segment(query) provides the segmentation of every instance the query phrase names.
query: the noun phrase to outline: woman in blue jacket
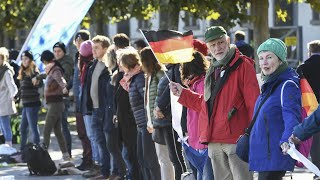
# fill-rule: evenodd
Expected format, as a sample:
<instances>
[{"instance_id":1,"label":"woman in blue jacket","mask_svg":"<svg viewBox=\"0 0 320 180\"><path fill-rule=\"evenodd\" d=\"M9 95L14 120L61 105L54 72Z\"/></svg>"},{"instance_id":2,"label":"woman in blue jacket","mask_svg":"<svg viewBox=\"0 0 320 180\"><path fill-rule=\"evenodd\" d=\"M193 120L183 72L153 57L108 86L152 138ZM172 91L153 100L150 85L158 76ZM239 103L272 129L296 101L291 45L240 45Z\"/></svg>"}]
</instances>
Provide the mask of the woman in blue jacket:
<instances>
[{"instance_id":1,"label":"woman in blue jacket","mask_svg":"<svg viewBox=\"0 0 320 180\"><path fill-rule=\"evenodd\" d=\"M144 74L141 70L141 62L139 54L136 50L128 49L124 49L119 52L120 68L122 68L125 73L123 77L120 81L120 85L122 86L124 90L128 91L130 104L132 109L135 120L137 127L137 154L138 160L143 176L143 180L160 180L161 178L160 166L158 160L156 152L155 145L150 134L147 129L147 121L145 108L144 103L144 95L145 81Z\"/></svg>"},{"instance_id":2,"label":"woman in blue jacket","mask_svg":"<svg viewBox=\"0 0 320 180\"><path fill-rule=\"evenodd\" d=\"M256 117L256 121L252 129L250 136L249 165L250 171L256 171L259 173L258 180L281 180L287 171L293 171L295 163L295 160L285 153L289 149L288 140L292 132L294 127L298 124L301 119L301 92L299 86L298 76L293 69L288 67L286 59L287 51L286 45L280 39L270 38L260 45L257 51L259 59L259 64L262 72L262 76L264 83L262 86L261 93L256 102L254 114L258 113ZM257 109L266 97L268 96L266 100L259 110Z\"/></svg>"}]
</instances>

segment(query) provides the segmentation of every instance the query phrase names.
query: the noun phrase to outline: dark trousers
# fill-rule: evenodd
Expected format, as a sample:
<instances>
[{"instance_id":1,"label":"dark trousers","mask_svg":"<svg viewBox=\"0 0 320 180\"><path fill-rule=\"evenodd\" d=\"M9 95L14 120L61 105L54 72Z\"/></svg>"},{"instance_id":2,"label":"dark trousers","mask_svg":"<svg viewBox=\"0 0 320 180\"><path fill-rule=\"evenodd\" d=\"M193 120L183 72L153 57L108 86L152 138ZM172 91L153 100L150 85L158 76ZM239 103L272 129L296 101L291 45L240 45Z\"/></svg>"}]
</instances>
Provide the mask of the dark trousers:
<instances>
[{"instance_id":1,"label":"dark trousers","mask_svg":"<svg viewBox=\"0 0 320 180\"><path fill-rule=\"evenodd\" d=\"M185 171L186 173L186 165L185 165L182 153L182 144L177 141L178 137L177 133L173 130L172 126L168 126L170 127L164 127L164 133L166 144L168 148L169 156L170 160L172 163L174 167L175 173L175 180L180 180L181 178L181 173L182 175Z\"/></svg>"},{"instance_id":2,"label":"dark trousers","mask_svg":"<svg viewBox=\"0 0 320 180\"><path fill-rule=\"evenodd\" d=\"M284 176L286 172L287 171L267 171L263 172L259 172L258 179L259 180L282 180L282 176L283 178Z\"/></svg>"},{"instance_id":3,"label":"dark trousers","mask_svg":"<svg viewBox=\"0 0 320 180\"><path fill-rule=\"evenodd\" d=\"M313 135L313 141L310 153L312 161L312 163L316 165L319 169L320 167L320 133L317 133Z\"/></svg>"},{"instance_id":4,"label":"dark trousers","mask_svg":"<svg viewBox=\"0 0 320 180\"><path fill-rule=\"evenodd\" d=\"M101 174L105 176L110 176L111 174L115 175L122 176L125 174L125 170L121 167L124 167L124 163L122 159L121 154L119 147L118 137L118 133L116 128L112 128L111 130L107 130L107 129L111 129L107 127L108 123L107 124L108 119L104 119L104 114L98 109L93 109L92 120L92 127L94 131L96 138L96 142L98 146L98 149L101 161ZM111 168L111 172L110 174L110 170ZM111 119L108 120L112 121Z\"/></svg>"},{"instance_id":5,"label":"dark trousers","mask_svg":"<svg viewBox=\"0 0 320 180\"><path fill-rule=\"evenodd\" d=\"M63 112L62 115L62 121L61 119L62 127L62 131L65 138L65 139L67 146L68 152L71 158L71 155L72 143L71 136L69 128L69 124L67 120L68 120L68 110L70 106L70 101L68 97L67 98L63 100L64 104L65 107Z\"/></svg>"},{"instance_id":6,"label":"dark trousers","mask_svg":"<svg viewBox=\"0 0 320 180\"><path fill-rule=\"evenodd\" d=\"M151 134L148 132L146 127L141 127L137 128L137 152L138 160L143 176L143 180L160 180L161 178L160 166L158 160L157 156L154 142L153 142Z\"/></svg>"},{"instance_id":7,"label":"dark trousers","mask_svg":"<svg viewBox=\"0 0 320 180\"><path fill-rule=\"evenodd\" d=\"M124 119L120 124L120 121L118 125L119 141L119 146L122 150L122 155L124 162L125 160L125 165L127 170L127 174L126 175L128 179L137 180L143 179L142 178L142 176L140 167L138 162L137 153L137 128L135 124L132 124L128 123L128 119Z\"/></svg>"},{"instance_id":8,"label":"dark trousers","mask_svg":"<svg viewBox=\"0 0 320 180\"><path fill-rule=\"evenodd\" d=\"M92 151L90 141L86 133L86 130L83 117L81 113L76 113L76 125L78 136L81 142L83 150L83 163L87 165L91 165L92 163Z\"/></svg>"}]
</instances>

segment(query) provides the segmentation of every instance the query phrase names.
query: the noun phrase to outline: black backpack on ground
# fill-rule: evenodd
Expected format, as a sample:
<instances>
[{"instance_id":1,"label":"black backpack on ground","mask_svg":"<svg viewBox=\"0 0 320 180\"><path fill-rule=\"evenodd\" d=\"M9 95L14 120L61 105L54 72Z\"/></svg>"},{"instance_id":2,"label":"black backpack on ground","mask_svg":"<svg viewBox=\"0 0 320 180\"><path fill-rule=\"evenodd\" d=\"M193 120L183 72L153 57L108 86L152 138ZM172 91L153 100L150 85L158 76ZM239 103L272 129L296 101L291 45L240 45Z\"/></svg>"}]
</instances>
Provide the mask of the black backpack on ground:
<instances>
[{"instance_id":1,"label":"black backpack on ground","mask_svg":"<svg viewBox=\"0 0 320 180\"><path fill-rule=\"evenodd\" d=\"M27 163L30 174L31 175L47 176L52 175L56 172L57 169L48 152L44 146L45 145L39 145L30 143L25 146L25 147L22 152L22 160Z\"/></svg>"}]
</instances>

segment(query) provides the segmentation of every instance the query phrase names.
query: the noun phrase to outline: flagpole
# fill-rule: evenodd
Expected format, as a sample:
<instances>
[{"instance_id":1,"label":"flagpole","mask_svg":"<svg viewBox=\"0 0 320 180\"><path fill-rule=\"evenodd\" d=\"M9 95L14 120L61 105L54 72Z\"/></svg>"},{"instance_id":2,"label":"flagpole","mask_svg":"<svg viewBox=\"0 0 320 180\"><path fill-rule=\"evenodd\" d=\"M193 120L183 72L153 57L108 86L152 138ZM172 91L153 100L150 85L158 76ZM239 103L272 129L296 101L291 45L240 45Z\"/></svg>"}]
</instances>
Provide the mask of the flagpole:
<instances>
[{"instance_id":1,"label":"flagpole","mask_svg":"<svg viewBox=\"0 0 320 180\"><path fill-rule=\"evenodd\" d=\"M145 36L141 29L139 29L139 30L147 43L149 46L151 50L154 55L154 56L158 62L160 66L162 64L158 59L153 50ZM171 82L171 81L166 72L164 69L162 69L165 75L169 82Z\"/></svg>"}]
</instances>

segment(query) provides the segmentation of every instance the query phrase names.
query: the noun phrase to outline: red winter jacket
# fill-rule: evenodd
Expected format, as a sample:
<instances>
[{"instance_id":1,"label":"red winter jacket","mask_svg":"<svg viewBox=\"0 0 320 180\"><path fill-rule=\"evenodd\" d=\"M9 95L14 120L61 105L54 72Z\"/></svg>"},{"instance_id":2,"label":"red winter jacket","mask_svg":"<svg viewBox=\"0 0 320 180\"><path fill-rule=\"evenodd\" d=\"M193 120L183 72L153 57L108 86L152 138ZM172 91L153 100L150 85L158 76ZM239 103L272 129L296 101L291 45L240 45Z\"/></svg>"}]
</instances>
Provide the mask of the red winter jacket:
<instances>
[{"instance_id":1,"label":"red winter jacket","mask_svg":"<svg viewBox=\"0 0 320 180\"><path fill-rule=\"evenodd\" d=\"M231 72L229 77L217 95L213 107L213 112L210 118L210 122L208 119L208 110L207 102L204 101L203 95L198 94L190 90L184 89L183 90L178 101L182 105L200 112L199 117L199 127L200 137L199 139L201 143L220 143L235 144L240 135L244 133L244 129L248 127L253 115L255 102L260 92L254 67L254 61L246 56L241 56L242 62L235 70ZM240 59L240 53L237 48L233 60L231 60L230 65L231 66ZM231 110L235 108L236 112L230 117Z\"/></svg>"}]
</instances>

